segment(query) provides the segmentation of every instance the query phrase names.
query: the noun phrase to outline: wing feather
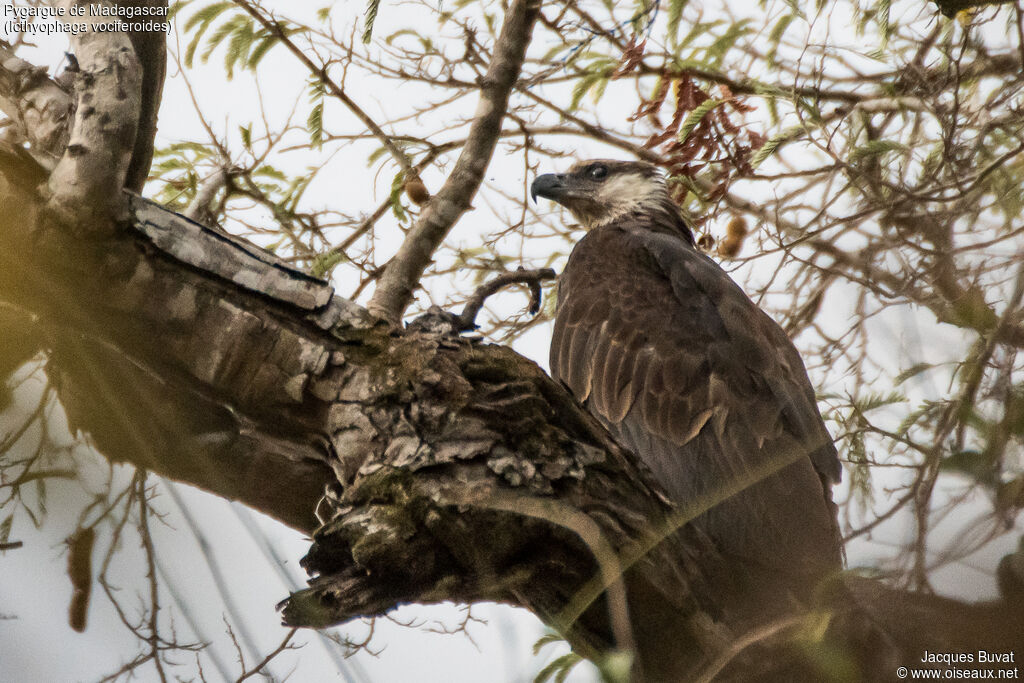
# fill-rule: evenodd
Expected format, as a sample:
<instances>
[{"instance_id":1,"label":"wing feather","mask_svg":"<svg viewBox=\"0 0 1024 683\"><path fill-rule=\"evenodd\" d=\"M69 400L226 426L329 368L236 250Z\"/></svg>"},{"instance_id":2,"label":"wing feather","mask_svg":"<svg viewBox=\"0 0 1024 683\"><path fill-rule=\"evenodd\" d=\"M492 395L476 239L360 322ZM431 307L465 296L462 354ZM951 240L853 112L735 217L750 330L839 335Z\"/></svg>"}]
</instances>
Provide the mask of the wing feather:
<instances>
[{"instance_id":1,"label":"wing feather","mask_svg":"<svg viewBox=\"0 0 1024 683\"><path fill-rule=\"evenodd\" d=\"M676 502L711 500L715 503L696 520L727 551L773 565L818 572L839 566L839 541L829 487L841 474L836 453L816 407L813 391L798 354L782 330L750 301L721 268L676 237L643 230L641 226L622 225L595 229L577 244L560 279L558 308L550 358L552 375L564 382L626 447L633 448ZM729 498L716 500L717 493L749 479L749 487Z\"/></svg>"}]
</instances>

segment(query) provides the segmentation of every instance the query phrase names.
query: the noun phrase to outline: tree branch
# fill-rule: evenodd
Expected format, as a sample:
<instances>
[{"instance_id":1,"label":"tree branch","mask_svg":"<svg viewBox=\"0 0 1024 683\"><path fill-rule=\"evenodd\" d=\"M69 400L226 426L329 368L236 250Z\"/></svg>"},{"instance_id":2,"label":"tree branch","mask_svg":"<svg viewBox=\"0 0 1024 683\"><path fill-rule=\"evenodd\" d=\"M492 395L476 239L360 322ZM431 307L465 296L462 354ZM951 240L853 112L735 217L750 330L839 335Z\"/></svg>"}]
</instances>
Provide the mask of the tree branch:
<instances>
[{"instance_id":1,"label":"tree branch","mask_svg":"<svg viewBox=\"0 0 1024 683\"><path fill-rule=\"evenodd\" d=\"M540 7L540 0L514 0L508 10L487 71L480 83L480 101L465 145L450 175L406 236L396 255L383 274L368 305L369 312L391 322L399 321L412 299L414 290L432 259L434 252L463 213L469 209L472 199L479 187L496 145L510 95L519 73Z\"/></svg>"},{"instance_id":2,"label":"tree branch","mask_svg":"<svg viewBox=\"0 0 1024 683\"><path fill-rule=\"evenodd\" d=\"M344 88L329 77L325 66L318 66L292 41L282 25L271 17L266 16L256 7L245 0L233 0L236 4L279 40L313 75L321 81L326 89L352 112L382 144L407 175L413 175L415 171L407 155L396 145L391 137L345 92Z\"/></svg>"},{"instance_id":3,"label":"tree branch","mask_svg":"<svg viewBox=\"0 0 1024 683\"><path fill-rule=\"evenodd\" d=\"M141 81L140 104L137 128L129 167L126 172L125 188L140 193L148 178L154 151L154 142L157 130L157 122L166 72L167 53L166 48L166 36L160 32L133 31L128 35L141 69ZM168 0L117 0L120 7L137 6L168 7Z\"/></svg>"},{"instance_id":4,"label":"tree branch","mask_svg":"<svg viewBox=\"0 0 1024 683\"><path fill-rule=\"evenodd\" d=\"M0 108L10 119L17 128L19 136L30 143L30 150L39 164L48 170L52 170L66 147L70 121L74 106L73 98L55 82L47 76L45 68L37 67L19 58L4 46L0 44Z\"/></svg>"},{"instance_id":5,"label":"tree branch","mask_svg":"<svg viewBox=\"0 0 1024 683\"><path fill-rule=\"evenodd\" d=\"M71 45L81 70L75 90L78 100L67 146L49 178L49 208L66 224L82 226L101 226L110 230L109 217L122 214L125 205L122 193L134 147L141 105L141 70L128 36L124 33L95 30L96 25L107 21L106 17L90 16L89 6L98 4L114 7L110 0L59 0L62 7L82 6L83 14L74 19L89 26L86 30L71 36Z\"/></svg>"},{"instance_id":6,"label":"tree branch","mask_svg":"<svg viewBox=\"0 0 1024 683\"><path fill-rule=\"evenodd\" d=\"M454 317L454 330L458 332L471 330L476 328L476 318L486 299L506 287L513 284L527 284L530 288L530 302L528 308L529 313L535 314L540 310L542 293L540 283L545 280L551 280L557 278L554 269L546 268L529 270L519 267L517 270L501 274L478 288L466 303L462 313Z\"/></svg>"}]
</instances>

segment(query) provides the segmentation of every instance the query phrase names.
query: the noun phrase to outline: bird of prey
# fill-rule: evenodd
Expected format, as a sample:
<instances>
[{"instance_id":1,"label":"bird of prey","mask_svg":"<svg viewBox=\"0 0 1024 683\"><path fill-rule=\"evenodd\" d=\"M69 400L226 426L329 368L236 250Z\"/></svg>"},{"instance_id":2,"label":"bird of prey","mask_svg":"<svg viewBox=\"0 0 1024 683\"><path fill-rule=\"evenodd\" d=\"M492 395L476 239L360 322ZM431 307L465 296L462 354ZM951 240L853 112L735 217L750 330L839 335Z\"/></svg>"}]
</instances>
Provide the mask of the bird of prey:
<instances>
[{"instance_id":1,"label":"bird of prey","mask_svg":"<svg viewBox=\"0 0 1024 683\"><path fill-rule=\"evenodd\" d=\"M840 479L841 468L801 358L785 332L744 294L720 266L695 248L693 235L670 196L661 173L651 163L593 160L575 164L567 173L539 175L531 185L531 194L553 200L568 209L587 233L575 246L559 281L557 309L550 352L550 370L622 444L636 453L677 505L711 503L693 522L711 538L725 557L736 559L756 575L760 568L788 577L781 585L806 586L841 568L841 544L830 487Z\"/></svg>"}]
</instances>

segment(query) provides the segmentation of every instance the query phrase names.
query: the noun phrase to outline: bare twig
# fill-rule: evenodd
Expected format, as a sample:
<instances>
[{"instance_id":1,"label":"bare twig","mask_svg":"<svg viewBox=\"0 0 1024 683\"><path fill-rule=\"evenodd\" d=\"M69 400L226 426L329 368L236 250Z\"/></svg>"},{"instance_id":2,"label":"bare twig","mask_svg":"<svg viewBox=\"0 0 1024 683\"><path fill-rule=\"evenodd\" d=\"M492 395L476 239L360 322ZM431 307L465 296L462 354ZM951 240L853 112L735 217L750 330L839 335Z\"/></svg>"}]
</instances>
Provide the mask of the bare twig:
<instances>
[{"instance_id":1,"label":"bare twig","mask_svg":"<svg viewBox=\"0 0 1024 683\"><path fill-rule=\"evenodd\" d=\"M251 669L244 672L235 682L239 683L261 672L273 659L286 650L294 646L288 645L298 629L292 627L280 644L262 660Z\"/></svg>"},{"instance_id":2,"label":"bare twig","mask_svg":"<svg viewBox=\"0 0 1024 683\"><path fill-rule=\"evenodd\" d=\"M326 89L349 109L376 137L400 166L406 174L411 175L415 172L409 159L394 142L392 138L348 95L342 87L328 76L326 66L316 64L291 40L281 23L268 16L245 0L232 0L241 8L271 33L315 76L321 81Z\"/></svg>"},{"instance_id":3,"label":"bare twig","mask_svg":"<svg viewBox=\"0 0 1024 683\"><path fill-rule=\"evenodd\" d=\"M466 303L464 309L455 319L456 331L464 331L471 330L476 328L475 320L483 306L485 300L505 287L512 284L527 284L530 288L531 297L528 311L532 314L536 314L540 309L542 293L540 283L546 280L556 279L556 272L550 268L533 269L528 270L521 267L516 270L501 274L478 288Z\"/></svg>"}]
</instances>

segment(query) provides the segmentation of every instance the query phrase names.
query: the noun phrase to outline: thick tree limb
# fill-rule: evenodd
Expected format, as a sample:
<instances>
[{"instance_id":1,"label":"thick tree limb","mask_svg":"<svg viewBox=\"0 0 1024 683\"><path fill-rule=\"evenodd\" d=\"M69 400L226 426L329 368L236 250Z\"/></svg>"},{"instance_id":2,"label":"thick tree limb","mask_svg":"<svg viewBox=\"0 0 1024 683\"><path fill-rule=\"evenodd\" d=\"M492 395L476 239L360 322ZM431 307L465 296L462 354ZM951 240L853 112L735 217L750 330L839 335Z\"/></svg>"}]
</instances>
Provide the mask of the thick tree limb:
<instances>
[{"instance_id":1,"label":"thick tree limb","mask_svg":"<svg viewBox=\"0 0 1024 683\"><path fill-rule=\"evenodd\" d=\"M141 69L142 77L138 123L130 163L126 173L125 188L140 193L148 177L154 151L153 143L157 132L157 122L166 72L166 34L155 32L133 31L128 35ZM135 6L168 7L168 0L117 0L120 7Z\"/></svg>"},{"instance_id":2,"label":"thick tree limb","mask_svg":"<svg viewBox=\"0 0 1024 683\"><path fill-rule=\"evenodd\" d=\"M46 69L34 66L15 56L13 52L0 45L0 108L16 127L19 137L30 143L29 151L44 168L52 170L67 148L71 121L75 108L74 85L83 79L77 79L80 62L75 71L67 71L68 83L63 87L47 76ZM153 143L166 66L166 36L158 32L133 32L128 36L141 69L141 88L137 130L124 186L134 191L140 191L147 178L153 154ZM119 7L145 5L167 7L167 0L144 0L140 3L120 0ZM86 77L83 82L92 83L91 77Z\"/></svg>"},{"instance_id":3,"label":"thick tree limb","mask_svg":"<svg viewBox=\"0 0 1024 683\"><path fill-rule=\"evenodd\" d=\"M520 71L540 7L540 0L514 0L509 7L488 68L480 84L480 100L464 147L451 173L441 188L431 200L405 238L398 252L386 268L368 305L369 312L391 322L399 321L411 301L414 290L432 259L435 251L458 219L470 208L471 201L482 181L499 136L509 97Z\"/></svg>"},{"instance_id":4,"label":"thick tree limb","mask_svg":"<svg viewBox=\"0 0 1024 683\"><path fill-rule=\"evenodd\" d=\"M0 108L16 128L19 138L29 142L39 164L48 170L52 170L66 147L69 128L69 118L72 114L74 103L71 96L47 76L46 69L34 66L18 57L0 44Z\"/></svg>"},{"instance_id":5,"label":"thick tree limb","mask_svg":"<svg viewBox=\"0 0 1024 683\"><path fill-rule=\"evenodd\" d=\"M122 193L134 147L141 105L141 70L128 36L117 32L93 30L97 25L108 21L109 17L91 16L89 5L115 6L108 0L60 0L58 4L66 9L79 5L85 11L75 19L90 28L71 37L71 46L81 70L74 89L78 100L67 146L48 180L49 208L67 224L82 226L109 225L109 217L118 215L124 208Z\"/></svg>"}]
</instances>

